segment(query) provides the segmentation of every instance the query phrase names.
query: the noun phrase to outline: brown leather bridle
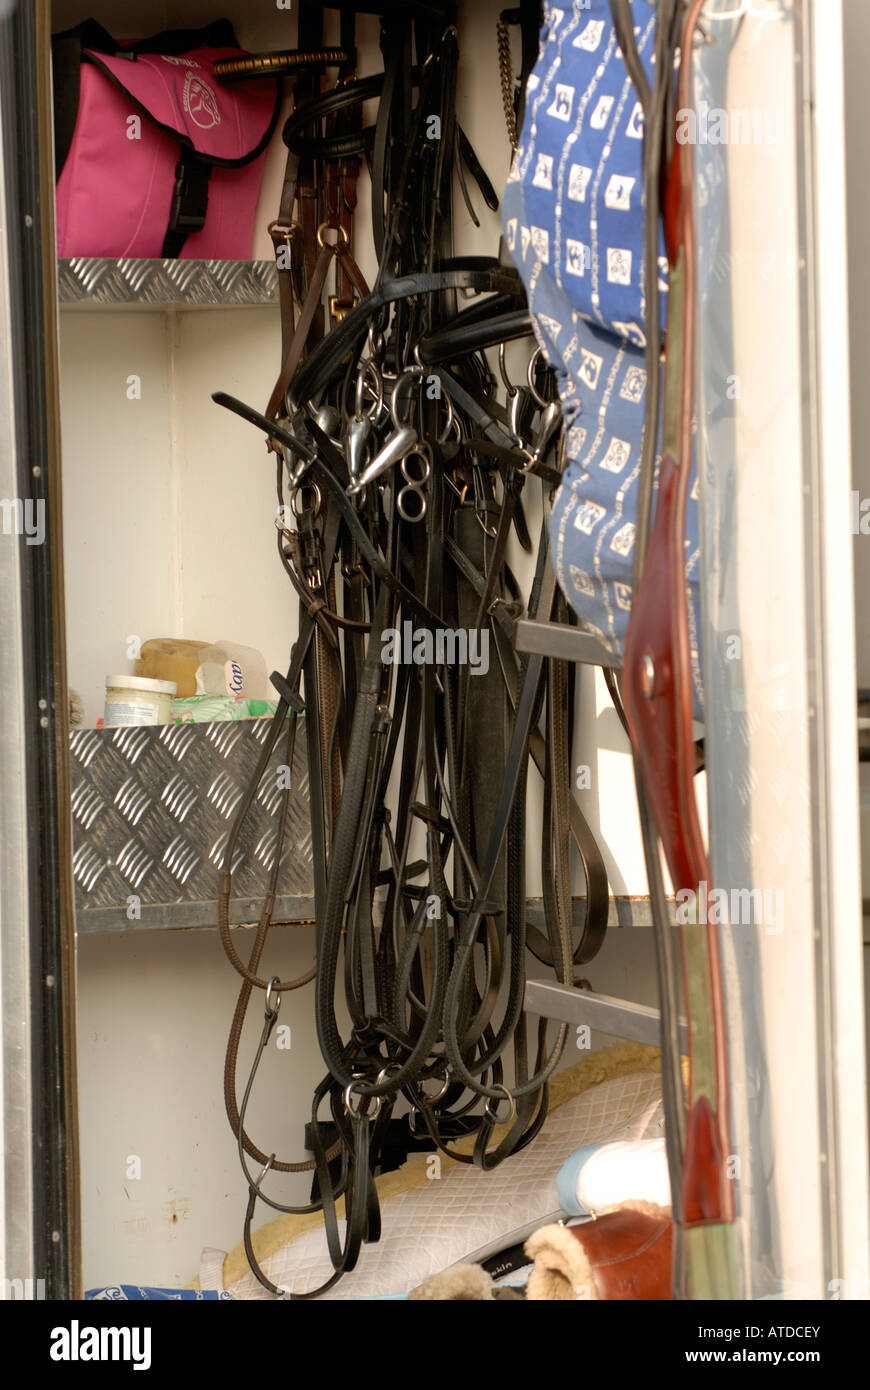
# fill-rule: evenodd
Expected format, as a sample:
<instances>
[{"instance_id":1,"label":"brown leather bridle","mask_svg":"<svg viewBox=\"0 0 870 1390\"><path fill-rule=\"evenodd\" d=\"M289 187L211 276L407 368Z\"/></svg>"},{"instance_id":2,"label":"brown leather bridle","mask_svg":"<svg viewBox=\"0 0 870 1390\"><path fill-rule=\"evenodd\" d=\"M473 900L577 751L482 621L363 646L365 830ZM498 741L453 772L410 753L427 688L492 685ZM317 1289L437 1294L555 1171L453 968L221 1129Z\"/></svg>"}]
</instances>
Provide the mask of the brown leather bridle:
<instances>
[{"instance_id":1,"label":"brown leather bridle","mask_svg":"<svg viewBox=\"0 0 870 1390\"><path fill-rule=\"evenodd\" d=\"M712 876L701 830L694 788L696 753L692 730L692 695L685 568L686 505L692 458L696 300L696 253L693 205L693 153L689 143L674 143L662 209L671 276L663 416L663 441L656 510L640 581L634 594L623 669L624 697L634 751L675 891L687 890L697 901L712 892ZM731 1152L725 1014L717 925L709 921L704 902L699 925L685 923L680 926L684 1004L689 1024L689 1078L680 1201L684 1229L734 1221L733 1187L725 1170ZM704 0L690 0L682 32L677 108L691 107L692 49Z\"/></svg>"}]
</instances>

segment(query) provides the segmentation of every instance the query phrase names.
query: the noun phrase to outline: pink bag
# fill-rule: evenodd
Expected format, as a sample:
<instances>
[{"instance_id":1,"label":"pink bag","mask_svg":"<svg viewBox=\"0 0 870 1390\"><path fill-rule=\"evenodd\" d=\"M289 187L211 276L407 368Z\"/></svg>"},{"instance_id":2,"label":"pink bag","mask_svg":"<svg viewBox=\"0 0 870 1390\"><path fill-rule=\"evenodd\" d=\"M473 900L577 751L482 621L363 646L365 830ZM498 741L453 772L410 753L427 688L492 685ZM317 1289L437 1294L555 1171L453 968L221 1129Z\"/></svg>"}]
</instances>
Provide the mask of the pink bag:
<instances>
[{"instance_id":1,"label":"pink bag","mask_svg":"<svg viewBox=\"0 0 870 1390\"><path fill-rule=\"evenodd\" d=\"M220 21L205 30L168 32L134 44L119 45L100 26L91 21L54 39L56 134L58 256L63 257L248 259L251 255L255 212L262 178L265 150L277 122L281 101L281 81L273 78L221 82L210 71L215 60L242 56L228 21Z\"/></svg>"}]
</instances>

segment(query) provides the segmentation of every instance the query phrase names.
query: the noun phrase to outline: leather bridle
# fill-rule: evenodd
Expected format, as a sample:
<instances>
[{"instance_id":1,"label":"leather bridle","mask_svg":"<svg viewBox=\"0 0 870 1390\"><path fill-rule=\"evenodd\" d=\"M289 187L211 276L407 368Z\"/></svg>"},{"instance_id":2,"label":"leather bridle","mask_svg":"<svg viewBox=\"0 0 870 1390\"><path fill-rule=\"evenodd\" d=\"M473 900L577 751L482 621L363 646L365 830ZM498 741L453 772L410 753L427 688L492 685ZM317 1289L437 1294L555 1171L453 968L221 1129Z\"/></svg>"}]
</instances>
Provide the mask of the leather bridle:
<instances>
[{"instance_id":1,"label":"leather bridle","mask_svg":"<svg viewBox=\"0 0 870 1390\"><path fill-rule=\"evenodd\" d=\"M684 111L692 106L692 55L704 0L659 0L655 80L651 89L640 65L627 0L610 0L617 36L645 113L644 177L647 213L645 260L647 286L657 285L659 215L663 222L671 276L663 400L660 393L658 296L654 289L647 294L647 405L635 551L633 602L623 661L622 694L636 760L639 802L656 930L663 1031L663 1071L674 1210L681 1231L675 1268L675 1296L737 1298L736 1266L729 1231L734 1219L733 1183L726 1168L731 1154L724 996L715 916L702 907L694 923L679 924L680 956L676 956L661 876L659 844L664 852L675 891L687 890L695 901L714 890L692 782L695 771L685 566L686 504L692 460L697 269L693 201L693 155L690 143L676 143L671 74L676 47L682 52L675 104ZM689 1084L684 1100L679 1070L678 998L689 1022ZM654 521L650 518L660 417L664 434Z\"/></svg>"},{"instance_id":2,"label":"leather bridle","mask_svg":"<svg viewBox=\"0 0 870 1390\"><path fill-rule=\"evenodd\" d=\"M242 982L227 1054L227 1109L249 1185L244 1237L251 1267L268 1290L279 1293L255 1258L250 1234L258 1198L279 1211L295 1211L263 1191L268 1173L314 1170L316 1194L303 1210L322 1210L334 1275L312 1298L355 1267L363 1243L379 1238L375 1174L398 1130L461 1161L489 1169L530 1143L547 1117L548 1081L563 1054L567 1024L548 1045L545 1019L531 1044L523 1009L527 948L566 985L603 944L609 889L600 851L570 791L575 677L567 662L516 653L516 618L571 620L548 561L547 502L562 472L561 420L552 375L536 354L525 384L512 383L502 360L507 405L485 350L531 330L518 274L489 258L454 258L451 231L453 173L465 166L490 206L496 197L454 114L459 45L448 15L420 6L390 11L381 24L386 75L357 85L356 96L381 94L374 131L323 131L324 122L354 108L344 93L311 94L285 125L289 172L278 222L286 228L301 195L299 171L305 160L343 160L351 148L371 162L378 275L367 293L342 222L326 216L313 257L303 223L295 270L286 271L281 373L264 413L219 392L214 398L264 432L277 464L278 554L299 599L299 632L286 674L271 677L280 697L257 771L227 845L220 885L220 939ZM277 886L290 790L283 788L276 851L263 912L247 962L235 950L229 923L233 854L238 830L279 744L289 769L301 714L306 718L317 965L298 980L273 981L262 966ZM328 1072L315 1092L305 1163L280 1162L248 1137L243 1122L256 1071L277 1021L281 994L313 980L317 1037ZM543 780L542 857L544 931L526 925L526 791L532 767ZM265 992L265 1019L252 1071L239 1106L235 1078L242 1025L253 990ZM357 296L325 331L320 303L332 263ZM572 921L571 840L586 874L586 909L578 934ZM514 543L535 555L533 583L525 598L509 562ZM543 521L537 543L530 536L522 497L532 485L543 490ZM409 634L423 658L385 659L385 634ZM336 1204L344 1197L345 1237L339 1235ZM471 1135L473 1153L456 1151L455 1139ZM400 1098L411 1107L409 1121L393 1114ZM338 997L350 1019L349 1032L339 1025ZM488 661L470 664L487 643ZM440 140L426 135L434 115Z\"/></svg>"},{"instance_id":3,"label":"leather bridle","mask_svg":"<svg viewBox=\"0 0 870 1390\"><path fill-rule=\"evenodd\" d=\"M299 631L286 675L271 677L281 698L255 775L228 842L220 883L220 939L242 982L227 1053L225 1101L250 1191L243 1234L253 1272L268 1290L281 1295L255 1259L251 1231L258 1198L279 1211L322 1210L334 1275L308 1298L332 1288L381 1230L374 1176L399 1127L457 1160L488 1169L532 1142L547 1116L548 1081L563 1055L567 1026L549 1043L544 1019L531 1045L523 1005L527 949L567 984L600 947L607 922L608 886L600 851L569 790L575 688L568 663L515 651L516 617L571 621L547 558L548 500L564 465L564 444L552 377L537 357L525 387L503 374L509 401L501 403L487 350L528 333L530 322L518 275L493 260L453 258L450 219L453 172L464 164L488 203L495 196L453 113L459 50L448 12L418 5L382 20L385 76L354 83L349 65L336 93L311 84L287 124L288 174L273 238L295 252L281 276L283 364L264 414L220 392L215 399L264 432L277 462L278 556L299 598ZM670 928L659 854L662 846L675 889L712 884L696 811L683 550L692 441L695 267L691 147L673 142L675 106L691 105L691 54L703 0L659 0L653 84L639 62L628 0L611 0L618 39L645 115L646 284L657 285L659 211L664 222L671 280L664 396L658 383L661 330L657 293L647 294L647 402L637 521L633 607L621 680L605 672L614 703L631 734L656 939L662 1019L663 1078L677 1243L675 1296L735 1297L723 991L715 926ZM229 918L235 838L280 740L290 768L302 713L308 753L317 961L300 979L279 982L262 970L287 822L289 787L283 791L271 878L249 959L234 947ZM249 1139L244 1120L258 1066L277 1022L281 994L313 981L317 1036L328 1072L314 1092L306 1162L282 1162ZM446 659L385 661L383 638L410 625L423 650L444 632L486 635L494 659L480 675ZM526 792L532 766L543 779L544 932L525 920ZM378 274L369 292L352 254L353 159L370 161ZM240 1105L234 1080L243 1022L254 989L266 995L263 1031ZM302 1209L277 1202L262 1186L270 1172L314 1171L313 1200ZM586 912L578 936L573 929L570 840L586 873ZM536 545L529 534L522 494L541 483L544 519ZM525 597L509 563L513 544L535 555L533 583ZM681 1006L690 1020L690 1082L683 1095L678 1042ZM321 302L331 268L338 276L328 332ZM364 131L359 103L379 94L378 120ZM307 5L300 17L307 46L323 38ZM659 422L665 436L653 519ZM683 56L676 99L671 78L677 48ZM434 114L442 139L426 140L425 121ZM347 1036L338 1024L337 996L351 1019ZM395 1119L399 1099L411 1105L411 1121ZM346 1228L340 1236L336 1203L344 1197ZM341 49L354 45L345 19ZM472 1135L472 1153L454 1148Z\"/></svg>"}]
</instances>

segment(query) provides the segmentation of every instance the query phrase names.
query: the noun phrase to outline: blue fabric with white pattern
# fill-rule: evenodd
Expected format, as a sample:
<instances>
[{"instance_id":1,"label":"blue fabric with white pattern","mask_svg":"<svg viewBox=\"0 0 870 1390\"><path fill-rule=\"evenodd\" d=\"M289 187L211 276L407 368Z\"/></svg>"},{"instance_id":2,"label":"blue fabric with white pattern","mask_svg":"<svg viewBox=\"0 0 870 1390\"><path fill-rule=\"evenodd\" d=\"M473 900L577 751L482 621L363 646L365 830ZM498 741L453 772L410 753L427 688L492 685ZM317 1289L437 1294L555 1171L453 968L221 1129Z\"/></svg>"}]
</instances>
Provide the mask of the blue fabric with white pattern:
<instances>
[{"instance_id":1,"label":"blue fabric with white pattern","mask_svg":"<svg viewBox=\"0 0 870 1390\"><path fill-rule=\"evenodd\" d=\"M210 1291L186 1289L169 1289L128 1285L118 1285L93 1289L86 1292L85 1297L86 1301L235 1301L231 1295L223 1291Z\"/></svg>"},{"instance_id":2,"label":"blue fabric with white pattern","mask_svg":"<svg viewBox=\"0 0 870 1390\"><path fill-rule=\"evenodd\" d=\"M566 432L567 466L553 505L550 534L554 567L561 589L584 623L621 660L630 610L635 521L646 392L642 178L643 114L616 40L608 0L574 0L573 6L546 4L538 59L527 84L525 118L502 205L506 244L526 285L536 336L557 376ZM699 532L697 464L695 459L686 517L689 629L695 715L701 718L702 700L699 643ZM636 40L649 79L654 75L655 12L648 0L633 0ZM699 172L705 196L717 196L722 167L714 156ZM663 240L660 246L658 284L663 325L667 314L668 267Z\"/></svg>"}]
</instances>

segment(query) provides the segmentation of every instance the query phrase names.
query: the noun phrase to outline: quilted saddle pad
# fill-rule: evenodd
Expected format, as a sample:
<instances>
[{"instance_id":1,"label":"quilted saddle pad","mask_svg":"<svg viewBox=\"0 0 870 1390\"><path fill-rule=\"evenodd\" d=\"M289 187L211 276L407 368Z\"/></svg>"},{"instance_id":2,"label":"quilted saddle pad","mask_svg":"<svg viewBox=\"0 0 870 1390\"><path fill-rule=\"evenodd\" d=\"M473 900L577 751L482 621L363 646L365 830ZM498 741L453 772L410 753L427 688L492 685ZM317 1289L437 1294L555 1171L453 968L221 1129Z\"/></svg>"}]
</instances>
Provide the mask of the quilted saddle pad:
<instances>
[{"instance_id":1,"label":"quilted saddle pad","mask_svg":"<svg viewBox=\"0 0 870 1390\"><path fill-rule=\"evenodd\" d=\"M489 1172L441 1158L440 1171L434 1155L417 1155L402 1171L407 1189L389 1197L382 1194L382 1237L376 1245L364 1246L357 1267L322 1297L334 1300L402 1295L433 1274L473 1256L479 1259L523 1238L543 1222L557 1220L561 1213L555 1178L563 1162L578 1148L617 1139L659 1137L663 1132L660 1077L652 1071L637 1071L609 1078L554 1108L539 1136L528 1148ZM292 1293L314 1289L332 1273L322 1224L288 1240L262 1259L263 1270L276 1285ZM238 1299L272 1299L250 1271L230 1283L235 1256L229 1256L224 1268L225 1289Z\"/></svg>"}]
</instances>

